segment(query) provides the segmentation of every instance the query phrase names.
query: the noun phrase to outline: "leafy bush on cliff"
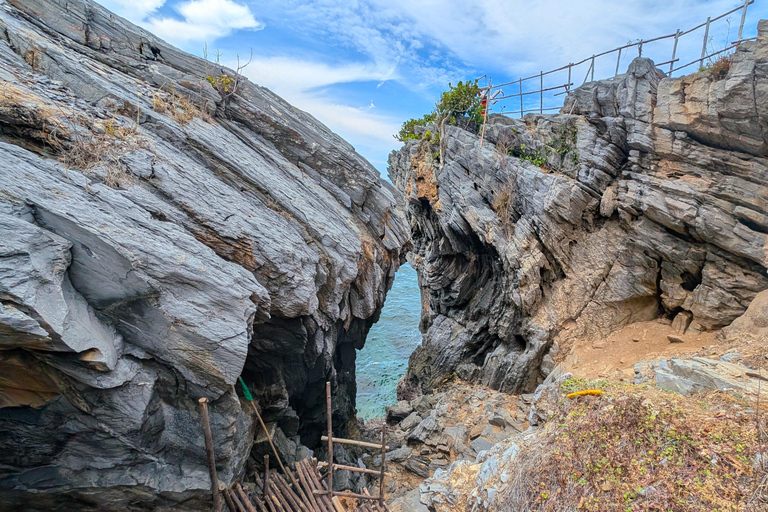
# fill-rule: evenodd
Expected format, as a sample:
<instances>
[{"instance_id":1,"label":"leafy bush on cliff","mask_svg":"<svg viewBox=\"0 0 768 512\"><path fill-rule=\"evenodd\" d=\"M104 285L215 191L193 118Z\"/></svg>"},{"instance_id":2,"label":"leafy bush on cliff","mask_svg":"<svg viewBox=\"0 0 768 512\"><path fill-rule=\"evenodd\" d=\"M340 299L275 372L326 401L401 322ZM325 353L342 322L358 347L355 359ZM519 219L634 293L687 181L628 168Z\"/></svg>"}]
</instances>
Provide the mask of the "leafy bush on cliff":
<instances>
[{"instance_id":1,"label":"leafy bush on cliff","mask_svg":"<svg viewBox=\"0 0 768 512\"><path fill-rule=\"evenodd\" d=\"M433 111L417 119L410 119L404 122L399 132L395 135L396 139L402 142L407 140L420 138L415 132L415 126L426 126L430 124L439 124L445 121L453 125L462 125L462 127L476 129L481 125L483 118L481 114L482 109L481 100L479 94L480 89L476 81L459 81L455 87L449 82L449 89L443 92Z\"/></svg>"}]
</instances>

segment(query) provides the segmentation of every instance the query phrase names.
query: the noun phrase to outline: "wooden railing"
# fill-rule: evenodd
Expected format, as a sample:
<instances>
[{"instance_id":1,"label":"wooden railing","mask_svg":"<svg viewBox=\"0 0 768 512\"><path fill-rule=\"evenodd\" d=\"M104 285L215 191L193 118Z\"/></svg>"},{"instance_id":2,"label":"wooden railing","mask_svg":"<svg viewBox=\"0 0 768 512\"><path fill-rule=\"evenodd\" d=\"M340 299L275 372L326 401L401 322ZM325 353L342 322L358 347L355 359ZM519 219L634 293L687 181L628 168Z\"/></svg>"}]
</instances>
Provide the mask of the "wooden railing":
<instances>
[{"instance_id":1,"label":"wooden railing","mask_svg":"<svg viewBox=\"0 0 768 512\"><path fill-rule=\"evenodd\" d=\"M527 113L536 112L543 113L548 111L561 110L559 106L545 107L545 93L553 93L547 96L556 97L569 93L575 82L574 77L576 70L589 62L588 67L581 85L594 80L597 60L616 53L614 77L618 76L623 52L626 58L629 48L637 48L638 56L643 57L643 47L655 42L672 39L671 59L656 64L657 67L669 66L667 73L669 77L675 72L697 64L702 68L705 62L716 56L732 50L742 43L756 38L742 38L748 7L756 0L744 0L744 4L716 17L708 17L706 21L684 31L678 30L674 33L660 36L650 39L631 42L619 47L593 55L575 63L571 63L549 71L542 71L537 74L493 85L491 78L483 89L488 91L488 98L496 91L503 91L490 102L494 104L519 97L519 110L505 110L506 107L517 108L517 101L514 106L509 102L501 104L503 114L522 117ZM707 53L711 24L741 10L741 19L736 40L720 50ZM685 64L677 66L679 62L678 51L678 44L681 38L704 28L702 48L700 57ZM559 84L545 87L544 78L558 73L565 77L567 72L567 79L561 80ZM534 97L538 95L538 105L531 106L529 100L527 109L525 97ZM501 87L516 87L517 91L505 94ZM536 84L526 90L526 84L532 81Z\"/></svg>"}]
</instances>

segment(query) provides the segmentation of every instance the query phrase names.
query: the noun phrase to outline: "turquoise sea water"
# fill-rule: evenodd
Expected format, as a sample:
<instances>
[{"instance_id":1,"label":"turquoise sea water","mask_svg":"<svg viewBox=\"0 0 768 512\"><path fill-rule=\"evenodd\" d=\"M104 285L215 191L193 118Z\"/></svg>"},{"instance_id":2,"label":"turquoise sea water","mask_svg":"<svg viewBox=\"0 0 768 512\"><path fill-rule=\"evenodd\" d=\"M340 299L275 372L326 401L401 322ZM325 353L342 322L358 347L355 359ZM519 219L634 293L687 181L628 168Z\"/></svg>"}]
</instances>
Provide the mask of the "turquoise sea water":
<instances>
[{"instance_id":1,"label":"turquoise sea water","mask_svg":"<svg viewBox=\"0 0 768 512\"><path fill-rule=\"evenodd\" d=\"M416 271L407 263L399 269L392 288L388 294L379 321L371 328L364 348L358 352L356 365L357 385L357 406L358 416L368 419L385 415L385 405L396 402L396 388L398 380L406 371L409 357L413 351L421 342L421 334L418 328L421 308L419 291Z\"/></svg>"}]
</instances>

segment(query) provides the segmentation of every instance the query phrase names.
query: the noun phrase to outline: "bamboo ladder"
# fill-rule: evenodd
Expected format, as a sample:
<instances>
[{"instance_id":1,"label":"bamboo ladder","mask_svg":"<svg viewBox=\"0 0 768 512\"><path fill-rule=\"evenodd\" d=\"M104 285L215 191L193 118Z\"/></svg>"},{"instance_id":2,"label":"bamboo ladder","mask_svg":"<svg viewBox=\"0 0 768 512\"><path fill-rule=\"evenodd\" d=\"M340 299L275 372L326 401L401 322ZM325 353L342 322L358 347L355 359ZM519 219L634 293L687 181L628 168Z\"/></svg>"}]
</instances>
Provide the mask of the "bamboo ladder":
<instances>
[{"instance_id":1,"label":"bamboo ladder","mask_svg":"<svg viewBox=\"0 0 768 512\"><path fill-rule=\"evenodd\" d=\"M223 512L225 502L230 512L347 512L352 509L361 512L390 512L384 501L385 454L388 448L385 443L386 424L383 429L381 445L346 439L334 438L332 434L330 383L326 383L328 415L328 437L322 436L323 441L329 440L329 463L318 462L316 458L297 461L293 470L284 466L272 442L268 431L243 381L241 381L246 397L250 401L270 444L277 461L285 476L270 471L270 455L264 455L264 479L255 474L255 484L251 490L237 482L229 487L219 482L215 467L215 459L208 410L208 399L199 399L200 413L211 480L214 512ZM377 471L332 463L332 448L333 442L369 448L380 448L382 452L382 469ZM364 487L364 494L332 491L333 469L341 469L376 475L381 477L379 497L371 496ZM351 509L345 508L339 498L363 500ZM320 467L328 467L326 484L319 471Z\"/></svg>"},{"instance_id":2,"label":"bamboo ladder","mask_svg":"<svg viewBox=\"0 0 768 512\"><path fill-rule=\"evenodd\" d=\"M320 467L327 466L328 490L323 491L319 490L314 494L372 501L376 511L388 511L385 500L386 452L389 448L386 444L386 438L387 426L385 421L382 428L381 445L342 438L333 437L332 426L332 415L331 382L326 382L327 430L327 435L320 438L328 443L328 462L324 464L320 463ZM346 444L365 448L380 449L382 458L380 471L333 463L333 443ZM345 470L367 474L378 475L380 479L379 496L372 496L366 492L364 494L333 490L333 473L335 469Z\"/></svg>"}]
</instances>

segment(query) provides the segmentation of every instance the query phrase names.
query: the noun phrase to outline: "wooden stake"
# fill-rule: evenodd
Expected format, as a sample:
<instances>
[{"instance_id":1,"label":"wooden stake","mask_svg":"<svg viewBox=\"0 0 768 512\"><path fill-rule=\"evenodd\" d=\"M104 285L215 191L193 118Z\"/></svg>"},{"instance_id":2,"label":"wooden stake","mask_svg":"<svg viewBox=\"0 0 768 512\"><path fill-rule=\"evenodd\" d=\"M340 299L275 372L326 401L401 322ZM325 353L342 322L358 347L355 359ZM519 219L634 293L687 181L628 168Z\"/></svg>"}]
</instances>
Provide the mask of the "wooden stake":
<instances>
[{"instance_id":1,"label":"wooden stake","mask_svg":"<svg viewBox=\"0 0 768 512\"><path fill-rule=\"evenodd\" d=\"M382 457L381 465L380 484L379 499L379 503L382 507L384 506L385 484L386 450L386 440L387 426L386 421L383 423L382 430L381 455Z\"/></svg>"},{"instance_id":2,"label":"wooden stake","mask_svg":"<svg viewBox=\"0 0 768 512\"><path fill-rule=\"evenodd\" d=\"M222 498L219 493L214 451L213 444L212 435L210 427L210 421L207 404L208 404L208 399L204 397L199 399L201 421L204 435L206 454L207 452L209 472L211 481L211 487L213 498L213 508L214 512L222 512L223 507Z\"/></svg>"},{"instance_id":3,"label":"wooden stake","mask_svg":"<svg viewBox=\"0 0 768 512\"><path fill-rule=\"evenodd\" d=\"M269 493L270 480L269 459L269 454L264 454L265 473L264 482L263 495L266 500Z\"/></svg>"},{"instance_id":4,"label":"wooden stake","mask_svg":"<svg viewBox=\"0 0 768 512\"><path fill-rule=\"evenodd\" d=\"M327 432L328 454L328 487L329 491L333 492L333 442L332 419L331 385L329 381L326 384L327 419Z\"/></svg>"}]
</instances>

